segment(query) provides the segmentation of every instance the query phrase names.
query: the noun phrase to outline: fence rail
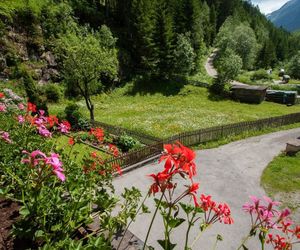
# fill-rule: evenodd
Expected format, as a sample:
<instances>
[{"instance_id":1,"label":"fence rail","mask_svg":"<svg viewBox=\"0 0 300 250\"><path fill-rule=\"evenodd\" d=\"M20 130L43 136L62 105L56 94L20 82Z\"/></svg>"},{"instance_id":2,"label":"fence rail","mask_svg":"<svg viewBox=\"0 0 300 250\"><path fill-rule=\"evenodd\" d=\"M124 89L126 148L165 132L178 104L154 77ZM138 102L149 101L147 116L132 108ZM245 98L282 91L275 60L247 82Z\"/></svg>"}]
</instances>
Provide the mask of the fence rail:
<instances>
[{"instance_id":1,"label":"fence rail","mask_svg":"<svg viewBox=\"0 0 300 250\"><path fill-rule=\"evenodd\" d=\"M152 139L152 144L149 144L135 151L125 154L124 154L117 158L108 159L105 163L113 165L117 164L124 168L158 155L163 151L163 144L173 143L178 141L187 146L195 145L224 138L225 137L233 135L237 135L247 131L260 130L267 128L278 127L300 122L300 112L286 115L256 120L257 121L249 121L213 127L209 128L205 128L193 131L181 133L165 139L160 139L146 135L144 135L125 129L107 125L102 126L105 123L95 122L95 125L100 126L107 130L111 133L115 133L119 134L124 132L139 139L146 144L145 141L150 143Z\"/></svg>"},{"instance_id":2,"label":"fence rail","mask_svg":"<svg viewBox=\"0 0 300 250\"><path fill-rule=\"evenodd\" d=\"M260 130L267 128L278 127L291 124L300 122L300 112L292 114L281 116L262 119L254 121L249 121L231 124L202 129L194 131L181 133L164 140L164 143L174 143L176 140L187 146L190 146L220 139L229 136L233 135L237 135L247 131Z\"/></svg>"},{"instance_id":3,"label":"fence rail","mask_svg":"<svg viewBox=\"0 0 300 250\"><path fill-rule=\"evenodd\" d=\"M148 135L134 131L124 128L104 123L103 122L93 121L92 124L94 126L98 126L103 128L104 130L109 132L110 133L118 136L124 134L124 133L137 139L143 144L148 145L150 145L163 141L159 138L157 138L153 136Z\"/></svg>"},{"instance_id":4,"label":"fence rail","mask_svg":"<svg viewBox=\"0 0 300 250\"><path fill-rule=\"evenodd\" d=\"M111 166L118 165L122 167L122 169L124 169L137 163L144 161L153 157L161 154L163 149L163 143L161 142L156 144L145 146L139 149L120 156L116 158L113 158L106 160L105 164Z\"/></svg>"}]
</instances>

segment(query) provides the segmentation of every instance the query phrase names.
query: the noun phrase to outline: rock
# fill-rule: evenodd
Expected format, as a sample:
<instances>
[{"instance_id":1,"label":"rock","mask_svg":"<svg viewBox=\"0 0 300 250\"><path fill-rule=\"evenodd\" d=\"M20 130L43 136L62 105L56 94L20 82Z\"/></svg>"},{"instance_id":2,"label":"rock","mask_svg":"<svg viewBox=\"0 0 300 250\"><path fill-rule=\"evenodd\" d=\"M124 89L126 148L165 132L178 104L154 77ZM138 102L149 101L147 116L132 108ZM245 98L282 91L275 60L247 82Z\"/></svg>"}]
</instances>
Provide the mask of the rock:
<instances>
[{"instance_id":1,"label":"rock","mask_svg":"<svg viewBox=\"0 0 300 250\"><path fill-rule=\"evenodd\" d=\"M57 66L57 63L55 62L55 58L53 54L49 51L45 52L44 52L41 57L41 58L46 60L49 66Z\"/></svg>"},{"instance_id":2,"label":"rock","mask_svg":"<svg viewBox=\"0 0 300 250\"><path fill-rule=\"evenodd\" d=\"M42 72L42 74L41 81L39 83L43 84L46 83L51 80L52 82L56 82L60 80L60 76L59 72L55 69L51 68L44 68Z\"/></svg>"}]
</instances>

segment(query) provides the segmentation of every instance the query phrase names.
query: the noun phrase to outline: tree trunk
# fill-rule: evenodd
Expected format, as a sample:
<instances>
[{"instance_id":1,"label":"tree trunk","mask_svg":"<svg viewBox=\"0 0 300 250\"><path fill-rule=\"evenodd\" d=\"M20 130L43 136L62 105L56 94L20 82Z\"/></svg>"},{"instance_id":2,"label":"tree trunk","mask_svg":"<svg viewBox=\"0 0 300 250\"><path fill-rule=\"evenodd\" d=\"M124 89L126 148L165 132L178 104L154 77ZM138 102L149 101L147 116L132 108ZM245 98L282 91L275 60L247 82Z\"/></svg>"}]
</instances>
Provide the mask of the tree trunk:
<instances>
[{"instance_id":1,"label":"tree trunk","mask_svg":"<svg viewBox=\"0 0 300 250\"><path fill-rule=\"evenodd\" d=\"M94 121L94 105L91 103L89 110L90 112L90 120L93 121Z\"/></svg>"}]
</instances>

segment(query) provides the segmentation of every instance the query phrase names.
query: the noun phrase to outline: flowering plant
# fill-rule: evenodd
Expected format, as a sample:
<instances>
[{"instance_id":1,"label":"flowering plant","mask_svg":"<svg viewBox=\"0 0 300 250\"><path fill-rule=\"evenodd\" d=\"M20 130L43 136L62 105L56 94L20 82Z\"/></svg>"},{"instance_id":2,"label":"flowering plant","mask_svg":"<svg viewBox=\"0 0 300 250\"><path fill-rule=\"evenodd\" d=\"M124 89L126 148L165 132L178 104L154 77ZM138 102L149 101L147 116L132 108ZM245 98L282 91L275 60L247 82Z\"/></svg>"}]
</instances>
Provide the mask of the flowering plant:
<instances>
[{"instance_id":1,"label":"flowering plant","mask_svg":"<svg viewBox=\"0 0 300 250\"><path fill-rule=\"evenodd\" d=\"M247 249L245 245L249 238L254 237L258 235L261 245L261 249L264 249L266 244L272 245L276 250L288 250L292 249L292 246L300 242L300 226L295 226L293 222L290 217L291 211L288 209L281 210L283 211L278 210L279 202L273 200L268 197L264 197L262 200L254 196L250 196L251 202L244 203L243 210L250 215L251 221L251 228L248 236L244 240L239 248L240 249Z\"/></svg>"},{"instance_id":2,"label":"flowering plant","mask_svg":"<svg viewBox=\"0 0 300 250\"><path fill-rule=\"evenodd\" d=\"M186 221L188 225L187 227L185 244L184 249L191 249L202 233L204 231L214 223L219 222L226 224L232 224L233 222L230 209L228 205L224 203L219 204L213 201L210 196L203 195L198 199L196 194L199 188L199 183L194 183L193 178L197 172L195 161L195 152L188 148L177 142L176 144L164 146L165 151L160 159L160 162L165 161L164 170L156 174L151 174L150 176L153 180L153 184L150 186L149 195L154 195L160 192L160 199L155 199L156 207L146 238L144 245L145 248L153 222L158 210L159 210L163 220L165 231L163 240L157 240L163 249L173 249L176 245L171 242L171 232ZM189 247L189 236L190 230L197 222L200 224L200 231L199 235ZM177 176L183 179L187 182L183 187L183 191L177 196L175 190L180 188L178 183L175 181ZM186 219L178 216L180 208L183 210L186 215ZM190 198L192 200L192 204L183 202L185 198Z\"/></svg>"},{"instance_id":3,"label":"flowering plant","mask_svg":"<svg viewBox=\"0 0 300 250\"><path fill-rule=\"evenodd\" d=\"M115 196L112 184L113 175L121 170L119 166L105 166L96 153L85 157L85 164L95 162L95 168L99 171L91 171L85 172L81 163L77 163L70 159L69 154L77 140L76 136L69 141L69 147L59 150L55 146L56 140L45 140L44 138L52 137L54 132L67 133L69 129L68 123L59 121L55 116L46 116L42 110L37 111L34 104L25 105L21 103L21 110L7 110L0 114L0 123L1 127L0 138L0 193L3 197L16 201L20 206L20 217L15 224L12 232L15 237L32 241L36 248L41 247L48 249L63 249L84 244L88 247L100 247L100 249L111 249L112 237L120 228L124 226L135 211L141 194L137 189L125 190L121 198ZM98 217L101 225L96 238L92 237L94 233L78 237L80 228L84 228L92 222L92 214ZM114 212L116 207L121 208L118 213Z\"/></svg>"}]
</instances>

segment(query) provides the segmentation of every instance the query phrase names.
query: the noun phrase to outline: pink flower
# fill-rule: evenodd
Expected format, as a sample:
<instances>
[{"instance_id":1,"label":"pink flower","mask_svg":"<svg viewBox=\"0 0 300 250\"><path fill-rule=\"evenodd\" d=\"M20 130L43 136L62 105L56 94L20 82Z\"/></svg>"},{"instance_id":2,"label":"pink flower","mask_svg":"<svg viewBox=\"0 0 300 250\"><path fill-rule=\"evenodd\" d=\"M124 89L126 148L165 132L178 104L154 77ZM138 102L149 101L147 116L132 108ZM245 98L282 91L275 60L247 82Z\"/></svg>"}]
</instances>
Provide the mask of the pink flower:
<instances>
[{"instance_id":1,"label":"pink flower","mask_svg":"<svg viewBox=\"0 0 300 250\"><path fill-rule=\"evenodd\" d=\"M19 103L18 106L19 110L24 110L25 108L25 106L21 103Z\"/></svg>"},{"instance_id":2,"label":"pink flower","mask_svg":"<svg viewBox=\"0 0 300 250\"><path fill-rule=\"evenodd\" d=\"M42 152L40 150L36 150L30 153L24 150L23 149L22 153L25 154L29 155L29 158L25 158L20 161L23 163L25 163L33 165L34 167L38 165L41 162L45 162L46 155ZM39 158L35 158L38 156L40 156Z\"/></svg>"},{"instance_id":3,"label":"pink flower","mask_svg":"<svg viewBox=\"0 0 300 250\"><path fill-rule=\"evenodd\" d=\"M44 110L39 110L39 112L40 116L44 116L45 112Z\"/></svg>"},{"instance_id":4,"label":"pink flower","mask_svg":"<svg viewBox=\"0 0 300 250\"><path fill-rule=\"evenodd\" d=\"M0 103L0 112L6 112L6 106L2 103Z\"/></svg>"},{"instance_id":5,"label":"pink flower","mask_svg":"<svg viewBox=\"0 0 300 250\"><path fill-rule=\"evenodd\" d=\"M18 115L18 121L21 125L22 124L25 122L25 118L21 115Z\"/></svg>"},{"instance_id":6,"label":"pink flower","mask_svg":"<svg viewBox=\"0 0 300 250\"><path fill-rule=\"evenodd\" d=\"M59 124L58 129L61 133L69 133L69 131L71 127L70 123L67 121L63 121L63 122Z\"/></svg>"},{"instance_id":7,"label":"pink flower","mask_svg":"<svg viewBox=\"0 0 300 250\"><path fill-rule=\"evenodd\" d=\"M1 138L5 141L10 144L12 143L12 139L11 141L9 133L4 131L0 131Z\"/></svg>"},{"instance_id":8,"label":"pink flower","mask_svg":"<svg viewBox=\"0 0 300 250\"><path fill-rule=\"evenodd\" d=\"M50 131L43 125L42 124L39 128L38 126L38 130L39 134L43 136L44 137L50 137L48 138L52 137L52 135Z\"/></svg>"},{"instance_id":9,"label":"pink flower","mask_svg":"<svg viewBox=\"0 0 300 250\"><path fill-rule=\"evenodd\" d=\"M59 155L54 153L51 153L51 156L46 158L46 164L48 164L52 166L54 174L62 181L65 181L65 175L61 172L65 171L62 168L62 163L59 159Z\"/></svg>"},{"instance_id":10,"label":"pink flower","mask_svg":"<svg viewBox=\"0 0 300 250\"><path fill-rule=\"evenodd\" d=\"M25 163L30 165L34 167L37 167L41 163L43 164L41 170L45 169L46 168L42 168L46 165L51 166L52 170L52 171L61 181L65 181L65 176L63 173L62 165L63 165L59 158L59 155L52 152L48 158L42 151L38 150L36 150L30 153L24 150L23 149L22 153L26 154L30 157L22 159L21 163Z\"/></svg>"}]
</instances>

